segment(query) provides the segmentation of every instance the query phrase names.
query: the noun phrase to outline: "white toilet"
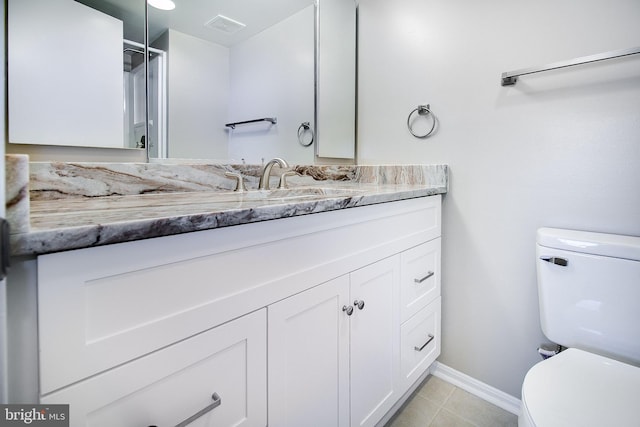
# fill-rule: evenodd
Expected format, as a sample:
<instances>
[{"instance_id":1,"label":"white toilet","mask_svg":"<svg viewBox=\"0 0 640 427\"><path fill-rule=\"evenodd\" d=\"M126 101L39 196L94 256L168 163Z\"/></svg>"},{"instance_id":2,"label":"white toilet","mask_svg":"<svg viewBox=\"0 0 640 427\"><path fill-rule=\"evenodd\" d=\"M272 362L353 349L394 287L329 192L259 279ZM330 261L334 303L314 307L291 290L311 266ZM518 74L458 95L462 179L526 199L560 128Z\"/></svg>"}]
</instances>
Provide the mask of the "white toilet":
<instances>
[{"instance_id":1,"label":"white toilet","mask_svg":"<svg viewBox=\"0 0 640 427\"><path fill-rule=\"evenodd\" d=\"M546 228L541 228L537 234L537 265L539 304L542 329L546 337L568 349L539 363L529 370L523 382L521 412L518 422L519 427L537 427L640 426L640 237L636 237Z\"/></svg>"}]
</instances>

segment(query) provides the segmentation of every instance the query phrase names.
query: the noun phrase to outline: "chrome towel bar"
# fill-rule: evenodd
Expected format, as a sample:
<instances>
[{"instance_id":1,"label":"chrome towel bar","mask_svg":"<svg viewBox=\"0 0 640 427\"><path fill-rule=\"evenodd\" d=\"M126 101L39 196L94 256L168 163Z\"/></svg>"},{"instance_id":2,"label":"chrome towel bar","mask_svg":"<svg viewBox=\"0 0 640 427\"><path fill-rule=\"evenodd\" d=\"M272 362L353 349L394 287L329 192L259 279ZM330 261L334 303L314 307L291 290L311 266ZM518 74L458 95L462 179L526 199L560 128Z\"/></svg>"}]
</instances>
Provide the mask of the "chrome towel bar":
<instances>
[{"instance_id":1,"label":"chrome towel bar","mask_svg":"<svg viewBox=\"0 0 640 427\"><path fill-rule=\"evenodd\" d=\"M235 130L236 125L241 125L265 121L273 124L277 124L277 118L275 117L266 117L268 118L263 118L245 121L236 122L224 124L226 125L225 126Z\"/></svg>"},{"instance_id":2,"label":"chrome towel bar","mask_svg":"<svg viewBox=\"0 0 640 427\"><path fill-rule=\"evenodd\" d=\"M606 52L553 63L546 65L527 68L509 72L502 73L501 82L502 86L515 85L519 76L574 66L621 57L638 54L640 53L640 47L639 47Z\"/></svg>"}]
</instances>

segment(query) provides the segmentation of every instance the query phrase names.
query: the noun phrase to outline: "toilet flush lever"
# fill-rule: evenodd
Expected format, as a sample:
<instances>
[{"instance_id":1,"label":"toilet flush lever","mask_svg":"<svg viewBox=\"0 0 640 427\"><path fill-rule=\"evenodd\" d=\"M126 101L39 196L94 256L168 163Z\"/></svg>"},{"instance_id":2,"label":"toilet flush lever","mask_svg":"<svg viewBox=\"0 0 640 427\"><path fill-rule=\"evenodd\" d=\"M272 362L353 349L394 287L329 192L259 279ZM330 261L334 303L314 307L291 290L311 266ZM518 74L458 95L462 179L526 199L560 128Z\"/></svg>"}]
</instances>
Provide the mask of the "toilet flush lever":
<instances>
[{"instance_id":1,"label":"toilet flush lever","mask_svg":"<svg viewBox=\"0 0 640 427\"><path fill-rule=\"evenodd\" d=\"M564 258L559 257L545 256L541 256L540 259L547 262L553 263L553 264L565 267L568 265L568 260Z\"/></svg>"}]
</instances>

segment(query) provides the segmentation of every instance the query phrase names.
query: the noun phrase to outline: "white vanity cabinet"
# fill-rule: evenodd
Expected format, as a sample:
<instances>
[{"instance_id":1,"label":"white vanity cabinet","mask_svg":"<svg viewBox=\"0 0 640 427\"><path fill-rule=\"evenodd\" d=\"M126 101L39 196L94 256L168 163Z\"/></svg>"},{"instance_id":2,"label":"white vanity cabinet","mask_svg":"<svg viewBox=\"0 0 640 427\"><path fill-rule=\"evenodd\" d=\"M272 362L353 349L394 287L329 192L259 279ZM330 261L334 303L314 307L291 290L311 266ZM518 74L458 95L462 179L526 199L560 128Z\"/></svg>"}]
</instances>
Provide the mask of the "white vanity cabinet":
<instances>
[{"instance_id":1,"label":"white vanity cabinet","mask_svg":"<svg viewBox=\"0 0 640 427\"><path fill-rule=\"evenodd\" d=\"M211 405L217 407L193 422L192 426L375 426L437 357L440 349L439 321L441 202L440 195L143 240L44 255L37 258L39 388L33 392L42 403L70 403L71 426L173 426ZM432 334L435 338L423 346Z\"/></svg>"},{"instance_id":2,"label":"white vanity cabinet","mask_svg":"<svg viewBox=\"0 0 640 427\"><path fill-rule=\"evenodd\" d=\"M398 381L399 339L398 334L399 256L393 256L370 265L269 306L269 425L286 427L307 426L374 426L398 399L399 387Z\"/></svg>"}]
</instances>

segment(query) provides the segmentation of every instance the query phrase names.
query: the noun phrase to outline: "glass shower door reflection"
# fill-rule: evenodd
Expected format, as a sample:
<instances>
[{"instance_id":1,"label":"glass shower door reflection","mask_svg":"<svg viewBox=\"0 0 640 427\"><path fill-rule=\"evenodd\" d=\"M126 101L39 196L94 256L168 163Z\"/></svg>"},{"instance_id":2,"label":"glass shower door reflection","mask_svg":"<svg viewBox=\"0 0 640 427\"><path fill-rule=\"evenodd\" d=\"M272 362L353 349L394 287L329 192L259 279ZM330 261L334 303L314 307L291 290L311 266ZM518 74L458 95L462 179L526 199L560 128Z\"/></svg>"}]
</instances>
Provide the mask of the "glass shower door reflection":
<instances>
[{"instance_id":1,"label":"glass shower door reflection","mask_svg":"<svg viewBox=\"0 0 640 427\"><path fill-rule=\"evenodd\" d=\"M124 134L125 148L146 148L148 143L150 157L164 157L166 150L166 52L150 47L149 70L149 135L146 135L146 129L145 100L146 96L144 64L144 46L140 43L125 41L123 53L124 61Z\"/></svg>"}]
</instances>

